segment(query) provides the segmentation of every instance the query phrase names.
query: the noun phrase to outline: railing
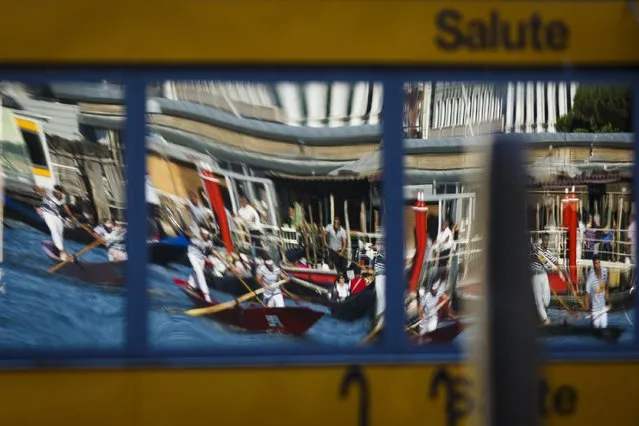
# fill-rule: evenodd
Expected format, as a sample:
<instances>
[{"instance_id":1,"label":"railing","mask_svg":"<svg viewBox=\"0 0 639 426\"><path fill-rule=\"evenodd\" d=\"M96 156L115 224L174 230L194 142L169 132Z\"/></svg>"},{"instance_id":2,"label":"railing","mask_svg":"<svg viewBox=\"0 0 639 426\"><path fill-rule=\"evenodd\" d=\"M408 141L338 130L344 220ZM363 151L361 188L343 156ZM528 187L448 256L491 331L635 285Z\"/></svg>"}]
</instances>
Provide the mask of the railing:
<instances>
[{"instance_id":1,"label":"railing","mask_svg":"<svg viewBox=\"0 0 639 426\"><path fill-rule=\"evenodd\" d=\"M171 99L187 101L206 105L230 112L239 117L256 119L277 122L282 122L283 116L281 110L264 99L260 99L259 91L266 90L255 84L241 83L235 84L241 86L240 90L246 91L247 94L252 94L252 102L240 99L233 94L233 89L229 83L202 81L194 81L190 82L165 82L164 96Z\"/></svg>"}]
</instances>

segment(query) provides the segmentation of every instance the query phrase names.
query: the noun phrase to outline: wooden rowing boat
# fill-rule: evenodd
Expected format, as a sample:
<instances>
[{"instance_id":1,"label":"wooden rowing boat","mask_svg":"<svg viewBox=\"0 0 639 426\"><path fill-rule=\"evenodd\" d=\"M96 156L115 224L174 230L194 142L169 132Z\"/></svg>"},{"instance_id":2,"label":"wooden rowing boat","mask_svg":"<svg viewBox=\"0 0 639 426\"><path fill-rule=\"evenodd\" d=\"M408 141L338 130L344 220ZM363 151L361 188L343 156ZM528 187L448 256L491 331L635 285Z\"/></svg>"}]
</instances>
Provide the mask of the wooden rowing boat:
<instances>
[{"instance_id":1,"label":"wooden rowing boat","mask_svg":"<svg viewBox=\"0 0 639 426\"><path fill-rule=\"evenodd\" d=\"M311 282L327 292L317 292L310 288L300 284L293 279L283 287L293 294L302 298L307 301L329 307L331 312L331 316L342 321L354 321L374 314L376 299L375 285L371 284L359 293L352 295L341 301L334 300L328 297L326 293L332 291L334 287L334 281L329 285L320 285L315 282ZM260 286L253 276L247 276L240 279L234 276L228 276L219 277L212 275L210 270L205 272L207 283L209 288L235 296L239 296L246 293L247 286L253 290L259 289ZM302 278L292 274L291 275L297 278ZM242 282L243 279L246 287Z\"/></svg>"},{"instance_id":2,"label":"wooden rowing boat","mask_svg":"<svg viewBox=\"0 0 639 426\"><path fill-rule=\"evenodd\" d=\"M124 282L124 272L125 262L87 262L78 261L74 262L69 262L55 272L71 278L94 284L109 286L123 286ZM54 245L53 241L46 240L41 243L41 247L45 254L52 260L56 262L61 262L57 248Z\"/></svg>"},{"instance_id":3,"label":"wooden rowing boat","mask_svg":"<svg viewBox=\"0 0 639 426\"><path fill-rule=\"evenodd\" d=\"M473 304L481 299L479 283L461 283L455 289L455 295L458 299L461 305L460 309L465 310L473 309ZM634 291L631 287L617 290L617 289L611 291L609 297L609 302L612 311L632 308L634 304ZM558 293L552 295L550 301L549 308L560 309L566 309L566 307L572 310L578 310L583 309L582 303L584 303L583 297L577 297L566 292Z\"/></svg>"},{"instance_id":4,"label":"wooden rowing boat","mask_svg":"<svg viewBox=\"0 0 639 426\"><path fill-rule=\"evenodd\" d=\"M188 246L188 239L182 235L175 237L165 237L158 241L148 243L149 255L149 261L154 264L165 265L172 263L189 263L186 259L186 254ZM46 234L50 232L44 220L38 215L33 207L8 196L4 197L6 202L5 209L7 218L21 222L37 230ZM71 241L86 245L91 243L96 239L83 229L79 228L65 228L65 239Z\"/></svg>"},{"instance_id":5,"label":"wooden rowing boat","mask_svg":"<svg viewBox=\"0 0 639 426\"><path fill-rule=\"evenodd\" d=\"M324 316L324 312L319 312L306 307L267 308L259 306L244 307L239 304L235 307L206 315L207 318L230 326L257 333L278 333L296 336L303 335L318 321ZM192 288L187 281L180 279L174 279L174 283L187 295L197 308L209 307L220 303L214 300L212 304L207 302L203 299L200 291Z\"/></svg>"}]
</instances>

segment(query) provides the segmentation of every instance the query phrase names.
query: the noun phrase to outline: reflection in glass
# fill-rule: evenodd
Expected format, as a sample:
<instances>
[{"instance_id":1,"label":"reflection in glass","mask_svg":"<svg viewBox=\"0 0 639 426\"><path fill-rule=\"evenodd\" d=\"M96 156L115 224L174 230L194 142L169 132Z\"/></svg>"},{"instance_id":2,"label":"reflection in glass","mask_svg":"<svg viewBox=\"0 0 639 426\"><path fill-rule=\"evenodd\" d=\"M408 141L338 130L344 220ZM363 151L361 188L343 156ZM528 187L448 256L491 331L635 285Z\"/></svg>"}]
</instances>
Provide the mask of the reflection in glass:
<instances>
[{"instance_id":1,"label":"reflection in glass","mask_svg":"<svg viewBox=\"0 0 639 426\"><path fill-rule=\"evenodd\" d=\"M477 188L481 171L482 136L498 132L519 133L528 148L529 203L527 212L531 241L531 267L542 332L551 344L616 342L632 340L632 301L634 297L634 201L632 197L633 143L634 135L631 131L631 86L589 85L573 82L515 82L493 83L469 82L427 82L406 85L405 100L407 232L406 237L410 268L406 305L408 321L407 332L418 342L460 342L473 337L471 311L482 295L483 266L476 262L482 237L474 232ZM492 249L507 262L507 254Z\"/></svg>"},{"instance_id":2,"label":"reflection in glass","mask_svg":"<svg viewBox=\"0 0 639 426\"><path fill-rule=\"evenodd\" d=\"M374 340L382 326L372 333L384 313L377 288L383 283L383 260L377 249L382 243L382 211L379 193L382 85L367 83L294 83L194 82L164 82L149 101L148 168L154 192L158 193L161 215L155 222L160 245L175 247L173 254L152 265L151 287L168 295L157 299L156 308L150 314L154 345L182 346L306 344L311 341L332 345L353 345ZM304 336L303 341L286 335Z\"/></svg>"},{"instance_id":3,"label":"reflection in glass","mask_svg":"<svg viewBox=\"0 0 639 426\"><path fill-rule=\"evenodd\" d=\"M105 132L96 121L86 119L104 106L97 103L79 103L97 86L78 83L31 85L1 82L2 110L0 139L2 145L3 199L3 251L0 334L0 345L3 349L48 348L93 348L123 345L124 320L122 309L124 280L123 275L126 253L125 243L123 163L117 125Z\"/></svg>"}]
</instances>

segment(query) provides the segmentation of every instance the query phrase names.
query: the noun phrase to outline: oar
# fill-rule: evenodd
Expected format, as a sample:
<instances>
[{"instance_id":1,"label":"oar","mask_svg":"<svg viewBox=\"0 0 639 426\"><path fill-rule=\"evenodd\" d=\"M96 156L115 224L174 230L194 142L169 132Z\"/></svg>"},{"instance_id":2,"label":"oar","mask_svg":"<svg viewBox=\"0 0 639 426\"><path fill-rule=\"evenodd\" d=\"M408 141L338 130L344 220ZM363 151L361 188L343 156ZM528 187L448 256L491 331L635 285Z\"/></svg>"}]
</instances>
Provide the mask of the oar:
<instances>
[{"instance_id":1,"label":"oar","mask_svg":"<svg viewBox=\"0 0 639 426\"><path fill-rule=\"evenodd\" d=\"M450 300L449 298L445 298L445 300L444 300L437 305L435 309L435 314ZM412 330L422 323L422 319L420 319L417 321L412 325L405 328L405 332L406 331Z\"/></svg>"},{"instance_id":2,"label":"oar","mask_svg":"<svg viewBox=\"0 0 639 426\"><path fill-rule=\"evenodd\" d=\"M325 295L330 293L329 290L325 289L321 287L311 283L298 278L292 275L288 275L290 279L303 286L311 289L317 292L317 293Z\"/></svg>"},{"instance_id":3,"label":"oar","mask_svg":"<svg viewBox=\"0 0 639 426\"><path fill-rule=\"evenodd\" d=\"M230 270L233 274L243 285L249 292L253 293L256 291L250 287L235 271L234 268ZM264 307L268 307L262 301L258 299L259 303Z\"/></svg>"},{"instance_id":4,"label":"oar","mask_svg":"<svg viewBox=\"0 0 639 426\"><path fill-rule=\"evenodd\" d=\"M276 283L266 287L253 291L228 302L222 303L208 307L202 308L192 309L185 312L186 315L191 316L196 316L207 315L219 312L228 309L232 308L243 302L251 299L266 291L275 289L287 282L289 280L281 280Z\"/></svg>"},{"instance_id":5,"label":"oar","mask_svg":"<svg viewBox=\"0 0 639 426\"><path fill-rule=\"evenodd\" d=\"M380 321L371 332L360 341L360 343L365 343L369 342L373 339L382 331L383 327L383 323L384 322Z\"/></svg>"},{"instance_id":6,"label":"oar","mask_svg":"<svg viewBox=\"0 0 639 426\"><path fill-rule=\"evenodd\" d=\"M96 247L102 243L100 240L96 240L91 244L85 247L73 255L49 269L48 273L53 273L55 272L67 264L72 262L79 256L83 254Z\"/></svg>"}]
</instances>

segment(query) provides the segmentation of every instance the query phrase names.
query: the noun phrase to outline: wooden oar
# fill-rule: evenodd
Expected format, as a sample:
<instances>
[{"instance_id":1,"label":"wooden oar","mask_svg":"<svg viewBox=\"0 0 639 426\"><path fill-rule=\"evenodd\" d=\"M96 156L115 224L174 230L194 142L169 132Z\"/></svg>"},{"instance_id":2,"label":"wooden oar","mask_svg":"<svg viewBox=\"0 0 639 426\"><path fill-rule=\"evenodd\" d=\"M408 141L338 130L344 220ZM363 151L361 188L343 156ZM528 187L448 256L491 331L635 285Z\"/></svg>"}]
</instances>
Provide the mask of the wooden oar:
<instances>
[{"instance_id":1,"label":"wooden oar","mask_svg":"<svg viewBox=\"0 0 639 426\"><path fill-rule=\"evenodd\" d=\"M437 314L440 309L448 302L450 301L450 298L446 298L436 306L435 311L434 313ZM412 330L422 323L422 319L420 319L417 321L412 325L405 328L405 332L406 331Z\"/></svg>"},{"instance_id":2,"label":"wooden oar","mask_svg":"<svg viewBox=\"0 0 639 426\"><path fill-rule=\"evenodd\" d=\"M186 315L191 316L197 316L208 315L232 308L243 302L258 296L266 291L275 289L289 281L287 280L281 280L267 287L256 290L239 297L231 301L203 308L192 309L185 312Z\"/></svg>"},{"instance_id":3,"label":"wooden oar","mask_svg":"<svg viewBox=\"0 0 639 426\"><path fill-rule=\"evenodd\" d=\"M234 269L230 269L233 274L243 285L249 292L254 293L255 291L236 273ZM258 299L259 303L264 307L268 307L262 301Z\"/></svg>"},{"instance_id":4,"label":"wooden oar","mask_svg":"<svg viewBox=\"0 0 639 426\"><path fill-rule=\"evenodd\" d=\"M315 291L320 294L324 294L325 295L330 293L330 291L321 287L306 281L298 278L292 275L288 275L290 279L303 286L311 289Z\"/></svg>"},{"instance_id":5,"label":"wooden oar","mask_svg":"<svg viewBox=\"0 0 639 426\"><path fill-rule=\"evenodd\" d=\"M367 343L371 341L373 339L382 331L383 327L383 323L384 322L380 321L378 323L372 331L359 342L362 343Z\"/></svg>"},{"instance_id":6,"label":"wooden oar","mask_svg":"<svg viewBox=\"0 0 639 426\"><path fill-rule=\"evenodd\" d=\"M67 264L72 262L79 256L98 246L102 243L100 240L96 240L91 244L85 247L76 253L65 260L50 268L48 272L53 273L55 272Z\"/></svg>"}]
</instances>

